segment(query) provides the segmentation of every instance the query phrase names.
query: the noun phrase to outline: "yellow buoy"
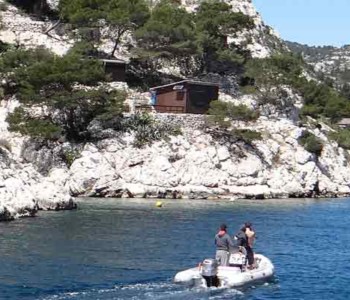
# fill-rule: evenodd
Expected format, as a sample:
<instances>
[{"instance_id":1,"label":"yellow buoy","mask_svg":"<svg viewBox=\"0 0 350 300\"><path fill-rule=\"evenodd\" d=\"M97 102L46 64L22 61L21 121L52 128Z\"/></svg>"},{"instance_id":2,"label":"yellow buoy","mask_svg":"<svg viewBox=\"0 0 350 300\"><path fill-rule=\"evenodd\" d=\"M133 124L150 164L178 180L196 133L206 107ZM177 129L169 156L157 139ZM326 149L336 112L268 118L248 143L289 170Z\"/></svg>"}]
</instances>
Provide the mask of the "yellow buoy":
<instances>
[{"instance_id":1,"label":"yellow buoy","mask_svg":"<svg viewBox=\"0 0 350 300\"><path fill-rule=\"evenodd\" d=\"M161 207L163 206L163 202L161 201L157 201L156 203L156 207L160 208Z\"/></svg>"}]
</instances>

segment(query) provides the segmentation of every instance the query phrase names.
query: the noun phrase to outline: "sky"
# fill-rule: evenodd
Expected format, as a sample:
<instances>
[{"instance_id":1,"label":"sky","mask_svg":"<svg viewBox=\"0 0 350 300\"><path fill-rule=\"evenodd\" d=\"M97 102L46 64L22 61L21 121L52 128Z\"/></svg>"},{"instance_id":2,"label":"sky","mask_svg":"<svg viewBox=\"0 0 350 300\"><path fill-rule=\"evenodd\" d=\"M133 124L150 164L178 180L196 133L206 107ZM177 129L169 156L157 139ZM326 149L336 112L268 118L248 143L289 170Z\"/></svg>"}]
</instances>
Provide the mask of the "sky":
<instances>
[{"instance_id":1,"label":"sky","mask_svg":"<svg viewBox=\"0 0 350 300\"><path fill-rule=\"evenodd\" d=\"M314 45L319 46L325 45L342 46L346 44L350 44L350 0L253 0L254 5L266 24L274 28L280 35L282 39L312 46Z\"/></svg>"}]
</instances>

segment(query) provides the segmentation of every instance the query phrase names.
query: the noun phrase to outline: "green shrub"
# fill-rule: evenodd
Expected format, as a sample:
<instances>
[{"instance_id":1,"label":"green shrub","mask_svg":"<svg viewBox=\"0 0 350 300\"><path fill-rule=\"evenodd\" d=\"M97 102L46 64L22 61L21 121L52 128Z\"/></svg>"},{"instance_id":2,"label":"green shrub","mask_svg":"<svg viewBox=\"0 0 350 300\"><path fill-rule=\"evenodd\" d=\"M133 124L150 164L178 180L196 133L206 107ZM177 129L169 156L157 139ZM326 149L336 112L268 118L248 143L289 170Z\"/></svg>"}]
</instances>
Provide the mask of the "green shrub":
<instances>
[{"instance_id":1,"label":"green shrub","mask_svg":"<svg viewBox=\"0 0 350 300\"><path fill-rule=\"evenodd\" d=\"M149 145L156 141L163 140L167 140L172 135L178 135L182 133L180 127L174 126L170 124L166 123L156 122L150 115L146 114L137 114L127 121L125 130L130 131L135 133L135 137L134 146L141 148L146 145Z\"/></svg>"},{"instance_id":2,"label":"green shrub","mask_svg":"<svg viewBox=\"0 0 350 300\"><path fill-rule=\"evenodd\" d=\"M180 127L171 125L171 124L161 122L157 122L150 114L146 113L138 113L125 118L123 117L116 117L104 123L103 129L112 128L116 131L127 132L135 134L134 147L142 147L146 145L149 145L156 141L162 140L166 140L172 135L178 135L182 134Z\"/></svg>"},{"instance_id":3,"label":"green shrub","mask_svg":"<svg viewBox=\"0 0 350 300\"><path fill-rule=\"evenodd\" d=\"M252 110L246 106L242 104L238 105L228 102L218 101L212 101L210 104L210 108L208 112L210 116L210 120L216 124L222 127L229 127L232 120L233 121L255 121L259 116L258 112Z\"/></svg>"},{"instance_id":4,"label":"green shrub","mask_svg":"<svg viewBox=\"0 0 350 300\"><path fill-rule=\"evenodd\" d=\"M66 165L69 167L73 164L74 160L76 160L79 156L79 152L76 150L72 149L63 150L61 156Z\"/></svg>"},{"instance_id":5,"label":"green shrub","mask_svg":"<svg viewBox=\"0 0 350 300\"><path fill-rule=\"evenodd\" d=\"M290 53L280 53L282 54L277 54L270 57L261 59L255 58L248 61L245 66L245 76L252 79L255 86L260 89L266 86L280 84L290 84L299 78L302 73L303 68L304 64L301 57L294 55Z\"/></svg>"},{"instance_id":6,"label":"green shrub","mask_svg":"<svg viewBox=\"0 0 350 300\"><path fill-rule=\"evenodd\" d=\"M322 141L313 134L310 132L306 130L307 131L304 131L298 139L299 144L303 146L307 151L316 155L316 156L320 156L322 152L323 149L323 145Z\"/></svg>"},{"instance_id":7,"label":"green shrub","mask_svg":"<svg viewBox=\"0 0 350 300\"><path fill-rule=\"evenodd\" d=\"M241 104L237 105L229 102L217 101L213 101L210 105L209 114L208 120L210 125L211 122L220 127L216 128L212 128L209 125L209 133L216 139L229 142L243 142L247 144L252 145L253 140L259 140L262 138L259 132L248 129L229 129L232 121L255 121L259 116L258 112L252 110L246 106Z\"/></svg>"},{"instance_id":8,"label":"green shrub","mask_svg":"<svg viewBox=\"0 0 350 300\"><path fill-rule=\"evenodd\" d=\"M230 132L238 141L242 141L245 143L249 145L251 145L254 140L261 140L262 138L262 136L260 132L255 131L248 129L234 129Z\"/></svg>"},{"instance_id":9,"label":"green shrub","mask_svg":"<svg viewBox=\"0 0 350 300\"><path fill-rule=\"evenodd\" d=\"M337 132L332 132L329 134L329 138L337 142L339 147L341 147L345 149L350 150L350 129L341 129Z\"/></svg>"},{"instance_id":10,"label":"green shrub","mask_svg":"<svg viewBox=\"0 0 350 300\"><path fill-rule=\"evenodd\" d=\"M14 48L16 46L12 44L11 44L1 41L0 42L0 53L2 53L10 50ZM2 25L1 24L1 18L0 21L0 30Z\"/></svg>"},{"instance_id":11,"label":"green shrub","mask_svg":"<svg viewBox=\"0 0 350 300\"><path fill-rule=\"evenodd\" d=\"M253 130L247 129L239 129L237 128L228 130L227 128L210 128L206 131L212 136L213 139L218 141L221 143L235 144L241 142L248 145L253 146L253 141L262 139L262 134L259 132Z\"/></svg>"},{"instance_id":12,"label":"green shrub","mask_svg":"<svg viewBox=\"0 0 350 300\"><path fill-rule=\"evenodd\" d=\"M304 78L302 78L295 82L295 87L299 92L304 99L304 106L301 111L301 115L309 115L315 118L322 116L329 118L334 123L343 117L350 116L350 102L346 98L342 96L336 91L332 88L325 84L321 84L314 81L309 81Z\"/></svg>"}]
</instances>

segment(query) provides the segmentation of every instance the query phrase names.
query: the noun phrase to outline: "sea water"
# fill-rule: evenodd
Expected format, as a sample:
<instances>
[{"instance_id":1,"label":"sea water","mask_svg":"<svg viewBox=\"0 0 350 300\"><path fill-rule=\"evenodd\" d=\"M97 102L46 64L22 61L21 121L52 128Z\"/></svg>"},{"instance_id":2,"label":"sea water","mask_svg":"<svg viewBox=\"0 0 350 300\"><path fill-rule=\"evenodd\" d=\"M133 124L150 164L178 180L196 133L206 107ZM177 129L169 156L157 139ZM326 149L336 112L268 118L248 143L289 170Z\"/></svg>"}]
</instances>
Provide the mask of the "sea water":
<instances>
[{"instance_id":1,"label":"sea water","mask_svg":"<svg viewBox=\"0 0 350 300\"><path fill-rule=\"evenodd\" d=\"M350 260L350 199L234 201L236 202L197 200L165 200L162 208L156 208L156 199L79 199L79 210L60 212L40 212L38 216L0 224L0 299L38 299L42 300L81 299L309 299L349 299L350 289L350 274L348 265ZM268 256L276 267L276 277L271 281L264 284L237 289L193 289L173 284L172 279L178 271L195 266L205 258L213 257L215 252L214 237L220 223L226 223L230 234L234 234L245 221L252 222L257 235L255 251Z\"/></svg>"}]
</instances>

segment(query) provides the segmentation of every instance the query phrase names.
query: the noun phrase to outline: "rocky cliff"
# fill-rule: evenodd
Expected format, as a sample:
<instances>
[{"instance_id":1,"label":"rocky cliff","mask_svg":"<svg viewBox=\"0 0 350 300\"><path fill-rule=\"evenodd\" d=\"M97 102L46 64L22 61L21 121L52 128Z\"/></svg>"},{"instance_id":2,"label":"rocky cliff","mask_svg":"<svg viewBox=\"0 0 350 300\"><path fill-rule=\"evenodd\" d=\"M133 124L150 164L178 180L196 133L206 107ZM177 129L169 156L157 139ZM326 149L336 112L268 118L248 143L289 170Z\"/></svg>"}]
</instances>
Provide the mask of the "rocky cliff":
<instances>
[{"instance_id":1,"label":"rocky cliff","mask_svg":"<svg viewBox=\"0 0 350 300\"><path fill-rule=\"evenodd\" d=\"M325 142L323 155L318 160L298 144L297 140L304 128L297 127L291 120L261 117L257 122L249 124L237 122L236 126L240 128L253 128L263 133L263 140L254 143L253 147L240 143L233 143L217 140L204 128L203 116L160 115L163 122L182 122L184 131L182 136L173 137L167 142L158 142L142 149L137 149L132 146L133 136L123 136L118 138L104 140L99 143L86 145L81 153L81 157L75 160L69 171L70 175L67 184L71 192L76 195L105 196L116 196L128 191L137 197L167 193L171 196L175 191L184 197L203 198L211 197L236 198L257 198L322 196L344 196L349 194L349 157L348 152L329 142L325 134L329 129L325 124L323 129L315 128L311 131Z\"/></svg>"},{"instance_id":2,"label":"rocky cliff","mask_svg":"<svg viewBox=\"0 0 350 300\"><path fill-rule=\"evenodd\" d=\"M0 111L0 168L0 220L33 214L38 209L58 209L75 207L70 196L136 197L161 196L199 198L248 198L346 196L350 194L349 152L328 139L328 135L333 129L324 124L317 124L309 118L302 127L298 124L298 111L302 105L302 99L291 91L284 96L287 103L285 111L276 111L272 105L261 111L261 117L255 122L235 122L232 126L242 129L253 129L261 132L263 139L249 144L239 141L232 142L215 137L207 125L205 116L160 114L154 116L160 122L181 124L183 134L139 148L133 146L135 135L131 133L116 134L108 130L101 140L75 146L75 159L68 165L54 159L61 148L73 146L57 142L49 148L26 147L27 137L10 133L5 121L6 115L19 104L13 99L2 100ZM45 33L52 24L48 21L34 21L9 4L1 13L4 25L0 35L2 41L27 47L44 46L59 54L63 54L73 45L68 37L57 29L49 34ZM265 57L284 46L270 27L265 25L249 0L230 0L233 9L249 15L254 18L255 28L232 38L241 41L254 57ZM309 153L299 144L298 139L306 128L321 140L324 146L321 156ZM256 97L222 92L220 96L221 100L257 108ZM129 95L129 104L135 98L146 96L124 86ZM194 10L199 1L183 0L182 4L189 10ZM116 56L128 57L124 48ZM97 126L94 130L102 134L103 130ZM58 2L50 1L53 9ZM48 161L43 171L41 163Z\"/></svg>"},{"instance_id":3,"label":"rocky cliff","mask_svg":"<svg viewBox=\"0 0 350 300\"><path fill-rule=\"evenodd\" d=\"M322 76L326 76L334 80L335 85L340 86L340 87L348 83L350 78L350 46L346 45L339 47L327 46L319 47L304 45L293 42L286 42L287 45L293 52L301 54L308 63L313 67L315 72Z\"/></svg>"},{"instance_id":4,"label":"rocky cliff","mask_svg":"<svg viewBox=\"0 0 350 300\"><path fill-rule=\"evenodd\" d=\"M66 170L55 168L51 169L48 176L41 175L33 164L26 162L22 155L23 144L27 138L8 133L8 126L5 121L7 114L13 110L19 103L13 100L6 101L1 101L0 110L0 167L0 220L8 220L23 216L33 216L39 210L51 210L72 209L76 207L72 198L64 186L65 182L68 178Z\"/></svg>"}]
</instances>

